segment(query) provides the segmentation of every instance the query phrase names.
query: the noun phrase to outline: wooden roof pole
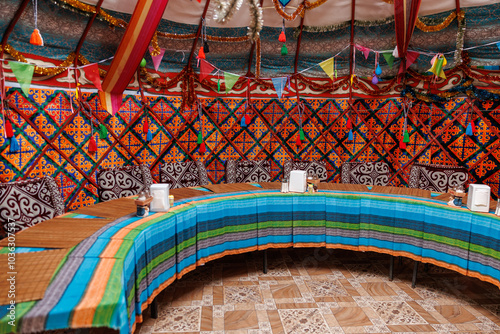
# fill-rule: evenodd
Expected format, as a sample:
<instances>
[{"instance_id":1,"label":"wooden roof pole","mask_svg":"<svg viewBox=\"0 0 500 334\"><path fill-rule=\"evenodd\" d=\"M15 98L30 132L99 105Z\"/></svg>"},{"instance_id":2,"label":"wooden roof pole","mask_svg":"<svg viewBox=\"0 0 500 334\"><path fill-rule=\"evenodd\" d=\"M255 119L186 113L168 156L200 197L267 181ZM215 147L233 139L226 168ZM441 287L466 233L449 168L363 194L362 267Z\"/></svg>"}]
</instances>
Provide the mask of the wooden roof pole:
<instances>
[{"instance_id":1,"label":"wooden roof pole","mask_svg":"<svg viewBox=\"0 0 500 334\"><path fill-rule=\"evenodd\" d=\"M191 68L191 62L193 58L196 48L197 43L199 38L200 37L203 23L204 18L205 20L206 14L211 0L207 0L201 17L196 36L193 42L192 48L189 56L187 66Z\"/></svg>"},{"instance_id":2,"label":"wooden roof pole","mask_svg":"<svg viewBox=\"0 0 500 334\"><path fill-rule=\"evenodd\" d=\"M75 77L76 75L76 70L78 59L78 57L84 42L91 27L100 10L102 4L104 0L99 0L95 7L95 11L91 18L90 18L84 31L79 41L75 50L75 57L74 61L75 71Z\"/></svg>"},{"instance_id":3,"label":"wooden roof pole","mask_svg":"<svg viewBox=\"0 0 500 334\"><path fill-rule=\"evenodd\" d=\"M31 1L29 0L23 0L14 16L8 26L2 38L2 55L3 57L4 50L7 43L7 41L14 28L27 6L27 4Z\"/></svg>"},{"instance_id":4,"label":"wooden roof pole","mask_svg":"<svg viewBox=\"0 0 500 334\"><path fill-rule=\"evenodd\" d=\"M351 18L350 39L350 48L349 69L349 103L351 103L352 99L352 86L353 66L354 68L353 59L355 50L354 47L354 30L355 14L355 10L356 0L351 0Z\"/></svg>"},{"instance_id":5,"label":"wooden roof pole","mask_svg":"<svg viewBox=\"0 0 500 334\"><path fill-rule=\"evenodd\" d=\"M251 69L253 58L253 52L254 52L257 41L253 41L250 51L249 58L248 68L246 76L249 77L251 73ZM260 0L260 6L261 8L263 4L263 0Z\"/></svg>"}]
</instances>

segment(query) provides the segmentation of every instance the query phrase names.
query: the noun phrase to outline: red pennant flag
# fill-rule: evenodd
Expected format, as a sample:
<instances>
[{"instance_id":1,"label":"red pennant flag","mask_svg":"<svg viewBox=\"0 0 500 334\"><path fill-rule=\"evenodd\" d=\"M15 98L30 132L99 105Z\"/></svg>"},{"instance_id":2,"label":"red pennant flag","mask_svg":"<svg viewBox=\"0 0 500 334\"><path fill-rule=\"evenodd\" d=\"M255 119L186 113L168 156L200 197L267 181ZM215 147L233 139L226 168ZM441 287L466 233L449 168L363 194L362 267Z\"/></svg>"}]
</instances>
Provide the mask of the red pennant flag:
<instances>
[{"instance_id":1,"label":"red pennant flag","mask_svg":"<svg viewBox=\"0 0 500 334\"><path fill-rule=\"evenodd\" d=\"M414 63L419 56L420 54L419 52L411 51L407 51L406 64L406 68L407 68Z\"/></svg>"},{"instance_id":2,"label":"red pennant flag","mask_svg":"<svg viewBox=\"0 0 500 334\"><path fill-rule=\"evenodd\" d=\"M163 57L166 50L164 48L160 48L160 53L157 55L153 55L154 48L151 46L149 46L149 50L152 58L155 70L158 71L158 69L161 63Z\"/></svg>"},{"instance_id":3,"label":"red pennant flag","mask_svg":"<svg viewBox=\"0 0 500 334\"><path fill-rule=\"evenodd\" d=\"M212 71L215 70L215 67L204 59L200 59L200 81L201 81L211 74Z\"/></svg>"},{"instance_id":4,"label":"red pennant flag","mask_svg":"<svg viewBox=\"0 0 500 334\"><path fill-rule=\"evenodd\" d=\"M83 67L86 77L91 81L92 81L96 88L100 91L102 91L101 81L100 77L99 70L97 63L96 63Z\"/></svg>"}]
</instances>

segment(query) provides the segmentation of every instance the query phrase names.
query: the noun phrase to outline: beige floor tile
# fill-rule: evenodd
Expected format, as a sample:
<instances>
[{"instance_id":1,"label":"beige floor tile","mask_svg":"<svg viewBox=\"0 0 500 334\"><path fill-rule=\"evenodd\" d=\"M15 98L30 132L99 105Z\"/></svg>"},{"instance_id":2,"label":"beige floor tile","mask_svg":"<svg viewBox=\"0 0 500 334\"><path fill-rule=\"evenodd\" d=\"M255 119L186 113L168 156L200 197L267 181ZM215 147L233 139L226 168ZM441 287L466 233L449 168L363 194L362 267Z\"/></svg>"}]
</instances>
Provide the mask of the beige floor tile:
<instances>
[{"instance_id":1,"label":"beige floor tile","mask_svg":"<svg viewBox=\"0 0 500 334\"><path fill-rule=\"evenodd\" d=\"M279 285L274 285L270 286L270 289L272 293L272 295L275 299L284 298L301 298L302 296L298 288L295 284L277 284Z\"/></svg>"},{"instance_id":2,"label":"beige floor tile","mask_svg":"<svg viewBox=\"0 0 500 334\"><path fill-rule=\"evenodd\" d=\"M202 306L200 331L212 331L213 325L213 307L209 306L204 306L203 308Z\"/></svg>"},{"instance_id":3,"label":"beige floor tile","mask_svg":"<svg viewBox=\"0 0 500 334\"><path fill-rule=\"evenodd\" d=\"M368 326L373 324L364 312L362 308L358 307L340 307L338 308L331 308L333 314L337 320L341 327L363 326Z\"/></svg>"},{"instance_id":4,"label":"beige floor tile","mask_svg":"<svg viewBox=\"0 0 500 334\"><path fill-rule=\"evenodd\" d=\"M440 305L435 307L436 311L443 315L449 322L455 324L462 323L466 323L476 321L478 319L474 316L463 307L454 305Z\"/></svg>"},{"instance_id":5,"label":"beige floor tile","mask_svg":"<svg viewBox=\"0 0 500 334\"><path fill-rule=\"evenodd\" d=\"M397 295L394 291L389 285L384 282L369 282L367 283L361 283L361 286L372 296L392 296Z\"/></svg>"},{"instance_id":6,"label":"beige floor tile","mask_svg":"<svg viewBox=\"0 0 500 334\"><path fill-rule=\"evenodd\" d=\"M227 311L224 316L224 328L227 332L229 330L252 329L257 329L259 328L257 315L256 311Z\"/></svg>"}]
</instances>

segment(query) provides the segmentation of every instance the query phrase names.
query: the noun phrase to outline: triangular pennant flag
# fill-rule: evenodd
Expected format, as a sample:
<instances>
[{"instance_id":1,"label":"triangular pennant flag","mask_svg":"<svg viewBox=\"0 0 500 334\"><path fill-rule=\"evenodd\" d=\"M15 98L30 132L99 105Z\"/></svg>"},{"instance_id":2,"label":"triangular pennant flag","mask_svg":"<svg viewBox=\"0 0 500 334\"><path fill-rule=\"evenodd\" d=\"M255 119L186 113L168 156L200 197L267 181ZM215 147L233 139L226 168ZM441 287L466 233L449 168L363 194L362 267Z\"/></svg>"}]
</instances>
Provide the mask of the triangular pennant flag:
<instances>
[{"instance_id":1,"label":"triangular pennant flag","mask_svg":"<svg viewBox=\"0 0 500 334\"><path fill-rule=\"evenodd\" d=\"M360 45L356 45L356 48L363 53L363 54L366 60L368 58L370 51L370 49L362 46Z\"/></svg>"},{"instance_id":2,"label":"triangular pennant flag","mask_svg":"<svg viewBox=\"0 0 500 334\"><path fill-rule=\"evenodd\" d=\"M152 58L155 70L158 71L158 69L160 65L165 52L165 50L164 48L160 48L160 53L157 55L153 55L154 48L151 46L149 46L149 50Z\"/></svg>"},{"instance_id":3,"label":"triangular pennant flag","mask_svg":"<svg viewBox=\"0 0 500 334\"><path fill-rule=\"evenodd\" d=\"M396 46L392 53L392 56L396 58L399 58L399 54L398 47Z\"/></svg>"},{"instance_id":4,"label":"triangular pennant flag","mask_svg":"<svg viewBox=\"0 0 500 334\"><path fill-rule=\"evenodd\" d=\"M292 0L279 0L280 4L284 7Z\"/></svg>"},{"instance_id":5,"label":"triangular pennant flag","mask_svg":"<svg viewBox=\"0 0 500 334\"><path fill-rule=\"evenodd\" d=\"M30 64L21 63L12 61L8 61L10 67L21 87L21 88L27 98L29 95L29 90L34 71L34 66Z\"/></svg>"},{"instance_id":6,"label":"triangular pennant flag","mask_svg":"<svg viewBox=\"0 0 500 334\"><path fill-rule=\"evenodd\" d=\"M279 99L281 99L286 83L286 77L279 77L277 78L272 78L272 81L275 89L277 93Z\"/></svg>"},{"instance_id":7,"label":"triangular pennant flag","mask_svg":"<svg viewBox=\"0 0 500 334\"><path fill-rule=\"evenodd\" d=\"M226 72L224 72L224 78L225 82L226 94L230 91L239 78L239 76L237 75Z\"/></svg>"},{"instance_id":8,"label":"triangular pennant flag","mask_svg":"<svg viewBox=\"0 0 500 334\"><path fill-rule=\"evenodd\" d=\"M390 53L383 53L383 56L390 68L391 69L392 69L394 61L394 56Z\"/></svg>"},{"instance_id":9,"label":"triangular pennant flag","mask_svg":"<svg viewBox=\"0 0 500 334\"><path fill-rule=\"evenodd\" d=\"M97 63L96 63L83 67L86 76L94 85L99 91L102 91L101 81L100 77L99 70Z\"/></svg>"},{"instance_id":10,"label":"triangular pennant flag","mask_svg":"<svg viewBox=\"0 0 500 334\"><path fill-rule=\"evenodd\" d=\"M411 51L407 51L406 64L406 68L407 68L414 63L419 56L420 54L419 52Z\"/></svg>"},{"instance_id":11,"label":"triangular pennant flag","mask_svg":"<svg viewBox=\"0 0 500 334\"><path fill-rule=\"evenodd\" d=\"M332 57L318 64L320 65L320 66L323 70L330 78L332 80L333 80L334 70L334 58Z\"/></svg>"},{"instance_id":12,"label":"triangular pennant flag","mask_svg":"<svg viewBox=\"0 0 500 334\"><path fill-rule=\"evenodd\" d=\"M200 62L200 81L202 81L206 76L210 75L213 70L215 70L215 67L204 59L201 59Z\"/></svg>"}]
</instances>

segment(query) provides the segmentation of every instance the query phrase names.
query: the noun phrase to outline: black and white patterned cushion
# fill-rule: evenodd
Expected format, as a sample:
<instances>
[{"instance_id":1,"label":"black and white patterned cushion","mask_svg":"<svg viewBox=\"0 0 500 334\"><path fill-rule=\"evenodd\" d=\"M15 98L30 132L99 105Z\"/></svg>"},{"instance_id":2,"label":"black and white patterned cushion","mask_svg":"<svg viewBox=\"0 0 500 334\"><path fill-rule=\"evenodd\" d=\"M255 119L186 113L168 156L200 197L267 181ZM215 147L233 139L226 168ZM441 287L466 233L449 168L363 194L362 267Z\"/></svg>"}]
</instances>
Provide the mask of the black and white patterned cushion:
<instances>
[{"instance_id":1,"label":"black and white patterned cushion","mask_svg":"<svg viewBox=\"0 0 500 334\"><path fill-rule=\"evenodd\" d=\"M341 175L341 179L342 183L351 184L378 185L383 186L387 185L391 175L388 163L380 161L381 162L347 162L342 164Z\"/></svg>"},{"instance_id":2,"label":"black and white patterned cushion","mask_svg":"<svg viewBox=\"0 0 500 334\"><path fill-rule=\"evenodd\" d=\"M271 169L270 162L266 160L228 160L226 163L226 183L233 183L256 182L269 182L271 179L270 171Z\"/></svg>"},{"instance_id":3,"label":"black and white patterned cushion","mask_svg":"<svg viewBox=\"0 0 500 334\"><path fill-rule=\"evenodd\" d=\"M184 162L172 163L163 165L160 170L160 179L161 183L166 183L170 184L170 189L186 187L191 187L205 185L209 183L206 169L202 161L186 161Z\"/></svg>"},{"instance_id":4,"label":"black and white patterned cushion","mask_svg":"<svg viewBox=\"0 0 500 334\"><path fill-rule=\"evenodd\" d=\"M148 167L144 165L135 165L131 166L128 166L98 170L97 179L99 190L99 197L101 202L124 197L135 195L144 190L149 189L152 183L152 179L150 171Z\"/></svg>"},{"instance_id":5,"label":"black and white patterned cushion","mask_svg":"<svg viewBox=\"0 0 500 334\"><path fill-rule=\"evenodd\" d=\"M316 161L294 160L286 160L284 164L284 175L289 179L291 170L302 170L306 171L307 175L311 174L316 174L321 181L325 182L328 177L327 173L326 164L322 162Z\"/></svg>"},{"instance_id":6,"label":"black and white patterned cushion","mask_svg":"<svg viewBox=\"0 0 500 334\"><path fill-rule=\"evenodd\" d=\"M41 178L7 183L0 183L0 221L5 233L8 229L6 224L10 222L15 221L14 233L64 213L64 202L56 182L51 176L46 176ZM6 235L0 235L1 239Z\"/></svg>"},{"instance_id":7,"label":"black and white patterned cushion","mask_svg":"<svg viewBox=\"0 0 500 334\"><path fill-rule=\"evenodd\" d=\"M417 188L439 192L447 192L448 188L461 185L465 185L468 179L468 172L466 168L440 165L424 164L414 163L410 171L409 188Z\"/></svg>"}]
</instances>

